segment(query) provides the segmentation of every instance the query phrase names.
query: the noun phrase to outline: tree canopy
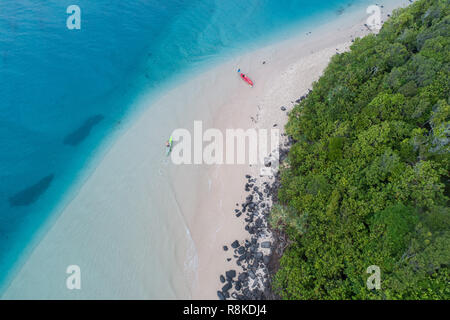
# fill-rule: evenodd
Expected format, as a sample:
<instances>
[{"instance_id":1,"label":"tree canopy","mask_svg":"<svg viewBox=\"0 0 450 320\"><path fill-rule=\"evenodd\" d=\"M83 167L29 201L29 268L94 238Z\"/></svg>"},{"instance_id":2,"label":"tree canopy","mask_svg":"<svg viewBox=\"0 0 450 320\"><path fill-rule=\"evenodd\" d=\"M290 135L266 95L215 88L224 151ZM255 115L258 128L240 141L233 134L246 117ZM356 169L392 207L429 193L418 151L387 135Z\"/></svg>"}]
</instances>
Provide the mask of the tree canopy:
<instances>
[{"instance_id":1,"label":"tree canopy","mask_svg":"<svg viewBox=\"0 0 450 320\"><path fill-rule=\"evenodd\" d=\"M281 171L282 186L279 191L279 202L273 208L270 219L272 226L284 229L292 242L281 258L280 268L274 278L274 289L285 299L449 299L450 225L450 211L448 207L449 170L450 10L449 0L419 0L406 8L396 10L377 35L369 35L354 42L349 52L335 55L321 78L315 83L309 96L293 108L285 129L295 142ZM381 273L381 290L368 290L366 268L372 265L380 266Z\"/></svg>"}]
</instances>

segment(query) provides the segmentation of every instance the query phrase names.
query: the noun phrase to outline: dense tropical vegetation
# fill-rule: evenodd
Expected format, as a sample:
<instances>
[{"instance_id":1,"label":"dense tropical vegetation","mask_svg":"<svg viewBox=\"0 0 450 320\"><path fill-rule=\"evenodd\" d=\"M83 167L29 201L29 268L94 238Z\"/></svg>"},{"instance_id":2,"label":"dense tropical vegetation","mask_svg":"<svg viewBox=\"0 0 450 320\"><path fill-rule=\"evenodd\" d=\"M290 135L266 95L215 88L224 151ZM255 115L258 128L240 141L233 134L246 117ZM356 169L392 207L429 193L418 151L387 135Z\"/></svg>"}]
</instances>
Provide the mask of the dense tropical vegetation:
<instances>
[{"instance_id":1,"label":"dense tropical vegetation","mask_svg":"<svg viewBox=\"0 0 450 320\"><path fill-rule=\"evenodd\" d=\"M295 142L291 148L281 175L282 186L279 192L279 203L274 206L271 213L271 225L287 232L291 243L280 261L280 268L274 278L274 289L285 299L450 299L449 273L450 253L450 211L448 207L449 171L450 9L449 0L420 0L404 9L396 10L377 35L370 35L355 41L350 52L334 56L322 77L314 84L312 92L291 111L286 130ZM370 265L379 266L381 271L381 290L369 290L365 284L369 275L366 271Z\"/></svg>"}]
</instances>

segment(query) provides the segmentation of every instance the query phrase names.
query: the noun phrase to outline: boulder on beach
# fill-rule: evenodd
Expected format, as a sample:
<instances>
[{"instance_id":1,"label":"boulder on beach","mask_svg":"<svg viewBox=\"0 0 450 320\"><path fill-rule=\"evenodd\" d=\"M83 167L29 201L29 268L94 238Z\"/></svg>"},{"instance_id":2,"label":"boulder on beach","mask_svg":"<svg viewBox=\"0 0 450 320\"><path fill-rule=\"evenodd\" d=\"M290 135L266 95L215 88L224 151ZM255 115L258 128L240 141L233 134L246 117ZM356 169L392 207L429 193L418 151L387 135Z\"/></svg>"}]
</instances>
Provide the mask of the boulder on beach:
<instances>
[{"instance_id":1,"label":"boulder on beach","mask_svg":"<svg viewBox=\"0 0 450 320\"><path fill-rule=\"evenodd\" d=\"M227 282L222 288L222 292L223 292L225 296L227 292L232 288L232 284L229 282Z\"/></svg>"},{"instance_id":2,"label":"boulder on beach","mask_svg":"<svg viewBox=\"0 0 450 320\"><path fill-rule=\"evenodd\" d=\"M225 297L221 291L217 291L218 298L221 300L225 300Z\"/></svg>"},{"instance_id":3,"label":"boulder on beach","mask_svg":"<svg viewBox=\"0 0 450 320\"><path fill-rule=\"evenodd\" d=\"M226 276L227 280L233 279L236 275L236 271L234 270L230 270L226 272Z\"/></svg>"},{"instance_id":4,"label":"boulder on beach","mask_svg":"<svg viewBox=\"0 0 450 320\"><path fill-rule=\"evenodd\" d=\"M271 246L271 242L269 241L265 241L261 243L261 248L270 248Z\"/></svg>"}]
</instances>

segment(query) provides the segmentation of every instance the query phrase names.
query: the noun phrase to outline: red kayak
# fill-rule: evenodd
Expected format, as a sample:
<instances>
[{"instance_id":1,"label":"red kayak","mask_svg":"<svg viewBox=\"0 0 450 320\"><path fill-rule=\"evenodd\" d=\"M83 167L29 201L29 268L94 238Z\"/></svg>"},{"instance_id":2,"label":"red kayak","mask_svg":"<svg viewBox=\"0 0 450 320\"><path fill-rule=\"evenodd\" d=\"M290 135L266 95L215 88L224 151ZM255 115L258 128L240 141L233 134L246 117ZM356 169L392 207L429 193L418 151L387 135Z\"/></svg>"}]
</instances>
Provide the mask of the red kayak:
<instances>
[{"instance_id":1,"label":"red kayak","mask_svg":"<svg viewBox=\"0 0 450 320\"><path fill-rule=\"evenodd\" d=\"M253 83L251 79L246 76L246 75L242 73L241 72L240 77L252 87L253 87Z\"/></svg>"}]
</instances>

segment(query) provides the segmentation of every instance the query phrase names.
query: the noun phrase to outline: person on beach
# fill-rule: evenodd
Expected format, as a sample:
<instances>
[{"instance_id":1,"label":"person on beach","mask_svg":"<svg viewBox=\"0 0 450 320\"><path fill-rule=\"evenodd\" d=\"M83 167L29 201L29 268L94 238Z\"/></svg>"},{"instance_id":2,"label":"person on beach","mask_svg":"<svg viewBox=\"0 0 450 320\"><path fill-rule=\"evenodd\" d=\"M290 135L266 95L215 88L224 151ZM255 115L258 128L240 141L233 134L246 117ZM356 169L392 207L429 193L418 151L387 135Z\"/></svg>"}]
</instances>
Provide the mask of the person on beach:
<instances>
[{"instance_id":1,"label":"person on beach","mask_svg":"<svg viewBox=\"0 0 450 320\"><path fill-rule=\"evenodd\" d=\"M172 144L173 142L172 137L171 135L168 141L166 141L167 155L169 155L172 149Z\"/></svg>"}]
</instances>

